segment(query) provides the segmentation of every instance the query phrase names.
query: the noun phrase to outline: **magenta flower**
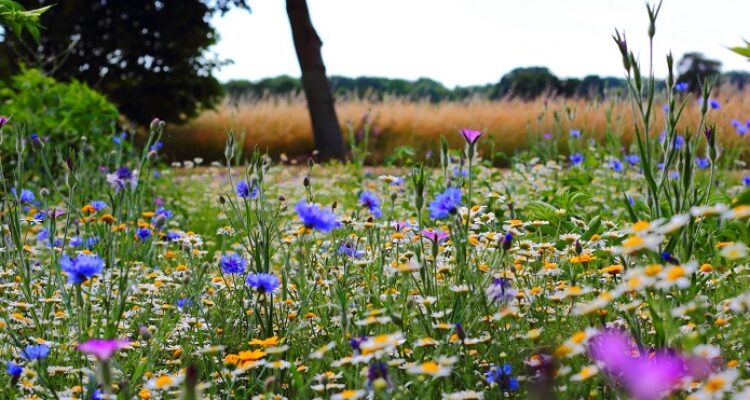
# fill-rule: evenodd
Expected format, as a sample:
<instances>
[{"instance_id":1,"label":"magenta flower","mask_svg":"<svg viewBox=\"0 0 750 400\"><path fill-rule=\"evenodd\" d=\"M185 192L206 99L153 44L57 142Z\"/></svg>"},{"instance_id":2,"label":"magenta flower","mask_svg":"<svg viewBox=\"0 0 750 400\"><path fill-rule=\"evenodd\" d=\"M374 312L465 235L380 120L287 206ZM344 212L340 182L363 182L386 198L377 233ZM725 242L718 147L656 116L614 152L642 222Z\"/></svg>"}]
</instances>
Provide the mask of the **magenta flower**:
<instances>
[{"instance_id":1,"label":"magenta flower","mask_svg":"<svg viewBox=\"0 0 750 400\"><path fill-rule=\"evenodd\" d=\"M462 128L460 132L468 143L471 145L475 144L483 133L483 132L466 128Z\"/></svg>"},{"instance_id":2,"label":"magenta flower","mask_svg":"<svg viewBox=\"0 0 750 400\"><path fill-rule=\"evenodd\" d=\"M9 118L2 116L0 116L0 129L9 122Z\"/></svg>"},{"instance_id":3,"label":"magenta flower","mask_svg":"<svg viewBox=\"0 0 750 400\"><path fill-rule=\"evenodd\" d=\"M448 238L449 234L443 231L439 230L425 229L421 231L422 236L430 240L434 243L438 243L443 241Z\"/></svg>"},{"instance_id":4,"label":"magenta flower","mask_svg":"<svg viewBox=\"0 0 750 400\"><path fill-rule=\"evenodd\" d=\"M117 351L130 345L130 341L126 339L91 339L76 346L77 350L89 355L93 355L100 361L108 361L113 355Z\"/></svg>"},{"instance_id":5,"label":"magenta flower","mask_svg":"<svg viewBox=\"0 0 750 400\"><path fill-rule=\"evenodd\" d=\"M619 330L605 330L590 340L589 345L589 352L592 358L602 365L604 372L623 385L632 398L639 400L654 400L663 398L676 388L682 379L688 375L688 363L681 355L670 349L660 350L649 354L638 347L629 335Z\"/></svg>"}]
</instances>

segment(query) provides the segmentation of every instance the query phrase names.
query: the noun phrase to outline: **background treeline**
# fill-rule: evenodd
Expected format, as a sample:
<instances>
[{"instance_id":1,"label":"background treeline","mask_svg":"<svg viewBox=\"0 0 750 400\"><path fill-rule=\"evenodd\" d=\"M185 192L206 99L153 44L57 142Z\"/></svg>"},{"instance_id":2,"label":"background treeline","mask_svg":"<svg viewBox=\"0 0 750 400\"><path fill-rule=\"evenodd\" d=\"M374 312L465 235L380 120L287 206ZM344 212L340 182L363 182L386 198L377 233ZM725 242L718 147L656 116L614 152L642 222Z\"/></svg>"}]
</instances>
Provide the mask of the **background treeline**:
<instances>
[{"instance_id":1,"label":"background treeline","mask_svg":"<svg viewBox=\"0 0 750 400\"><path fill-rule=\"evenodd\" d=\"M625 81L619 78L590 75L583 78L558 78L545 67L516 68L502 77L498 83L482 85L449 88L434 80L426 78L421 78L414 81L376 77L353 77L331 76L331 85L337 97L354 97L381 100L389 95L414 100L427 100L432 102L449 101L457 101L474 98L493 100L508 97L530 100L545 95L568 98L575 97L592 99L622 92L625 88ZM248 80L232 80L223 84L226 95L233 101L237 101L274 95L286 95L301 92L301 84L298 78L284 75L252 82ZM714 76L718 76L721 84L734 86L741 90L750 84L750 72L731 71L721 74L717 72ZM697 88L699 79L704 78L705 74L695 75L684 73L679 76L691 86L691 90Z\"/></svg>"}]
</instances>

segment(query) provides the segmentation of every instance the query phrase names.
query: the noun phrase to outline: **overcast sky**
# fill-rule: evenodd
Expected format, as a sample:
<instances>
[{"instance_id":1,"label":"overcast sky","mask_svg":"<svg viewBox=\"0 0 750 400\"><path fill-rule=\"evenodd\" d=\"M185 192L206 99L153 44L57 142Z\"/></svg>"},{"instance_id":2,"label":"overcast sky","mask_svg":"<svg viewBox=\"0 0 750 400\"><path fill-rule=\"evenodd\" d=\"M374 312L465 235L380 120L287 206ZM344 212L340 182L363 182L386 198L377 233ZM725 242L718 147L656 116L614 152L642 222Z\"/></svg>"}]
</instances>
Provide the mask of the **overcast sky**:
<instances>
[{"instance_id":1,"label":"overcast sky","mask_svg":"<svg viewBox=\"0 0 750 400\"><path fill-rule=\"evenodd\" d=\"M524 66L548 66L558 77L582 77L586 75L622 76L621 58L610 36L616 27L625 31L630 45L645 61L647 57L647 17L644 1L638 0L308 0L313 23L323 41L323 56L329 75L366 76L413 79L426 76L449 86L483 84L498 81L501 76L514 68ZM657 75L665 75L664 55L671 49L677 59L686 52L699 51L722 62L724 70L750 70L750 63L726 49L741 44L744 37L750 40L750 0L665 0L657 25L655 54L658 58ZM252 12L234 10L213 21L220 34L220 43L213 49L222 58L234 60L234 64L223 68L218 74L219 80L240 79L254 80L284 74L299 76L300 72L293 45L284 0L251 0Z\"/></svg>"}]
</instances>

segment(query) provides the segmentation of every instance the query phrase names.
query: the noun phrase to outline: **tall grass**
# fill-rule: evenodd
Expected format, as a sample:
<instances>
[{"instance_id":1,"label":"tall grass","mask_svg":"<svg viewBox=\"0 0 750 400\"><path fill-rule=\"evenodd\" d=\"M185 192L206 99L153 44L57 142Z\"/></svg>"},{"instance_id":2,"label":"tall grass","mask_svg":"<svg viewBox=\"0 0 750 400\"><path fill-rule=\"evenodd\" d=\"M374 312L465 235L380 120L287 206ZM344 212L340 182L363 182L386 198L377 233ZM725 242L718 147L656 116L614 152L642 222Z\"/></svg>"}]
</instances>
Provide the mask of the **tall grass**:
<instances>
[{"instance_id":1,"label":"tall grass","mask_svg":"<svg viewBox=\"0 0 750 400\"><path fill-rule=\"evenodd\" d=\"M494 150L509 155L527 147L530 138L539 138L546 132L564 134L572 129L581 130L585 138L602 140L607 133L620 137L627 144L632 143L632 114L629 103L616 96L596 101L582 99L542 98L532 101L505 99L495 101L476 99L459 102L431 103L427 101L414 101L393 97L380 101L358 98L340 99L336 106L342 129L352 126L357 130L368 113L374 127L370 162L379 163L398 146L413 146L420 158L428 151L437 152L441 135L449 137L452 145L458 145L459 138L454 134L459 128L468 127L484 130L488 139L483 142L482 151L489 151L490 142L494 142ZM226 129L235 130L240 136L244 135L244 149L249 150L256 146L276 157L283 153L291 157L311 154L314 148L309 118L304 96L292 95L231 102L227 101L215 110L207 111L185 126L171 127L166 140L173 157L186 159L198 156L211 160L222 158ZM724 145L735 145L741 140L730 123L733 118L744 122L750 118L750 91L739 91L733 88L723 88L716 97L722 105L720 109L711 111L711 119L717 123L719 139ZM683 124L696 126L699 118L699 106L696 98L683 117ZM663 113L658 112L656 126L663 126Z\"/></svg>"}]
</instances>

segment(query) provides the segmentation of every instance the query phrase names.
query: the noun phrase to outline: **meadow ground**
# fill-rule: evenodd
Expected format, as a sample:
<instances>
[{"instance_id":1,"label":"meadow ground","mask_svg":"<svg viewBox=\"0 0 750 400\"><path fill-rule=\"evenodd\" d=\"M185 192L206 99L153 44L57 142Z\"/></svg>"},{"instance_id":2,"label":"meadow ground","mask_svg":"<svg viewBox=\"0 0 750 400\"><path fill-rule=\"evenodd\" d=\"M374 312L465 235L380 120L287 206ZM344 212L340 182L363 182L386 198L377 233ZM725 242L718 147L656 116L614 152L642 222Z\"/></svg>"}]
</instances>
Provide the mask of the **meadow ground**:
<instances>
[{"instance_id":1,"label":"meadow ground","mask_svg":"<svg viewBox=\"0 0 750 400\"><path fill-rule=\"evenodd\" d=\"M720 170L718 160L678 162L654 173L662 185L660 207L654 208L643 174L649 163L629 154L626 158L577 136L571 157L539 158L549 152L549 142L515 158L511 169L494 169L472 143L444 149L435 168L364 168L355 163L299 166L274 163L259 153L246 154L246 163L236 164L237 145L226 149L234 167L195 167L193 162L170 166L158 163L157 150L138 155L116 145L106 158L76 163L63 177L46 174L17 175L3 202L2 301L0 316L7 372L0 377L8 398L103 398L109 393L119 398L366 398L612 398L623 396L653 400L671 393L698 399L747 394L747 311L750 304L750 284L747 274L750 205L742 172ZM30 146L18 158L32 160L44 149ZM687 137L678 150L695 151L699 145Z\"/></svg>"}]
</instances>

